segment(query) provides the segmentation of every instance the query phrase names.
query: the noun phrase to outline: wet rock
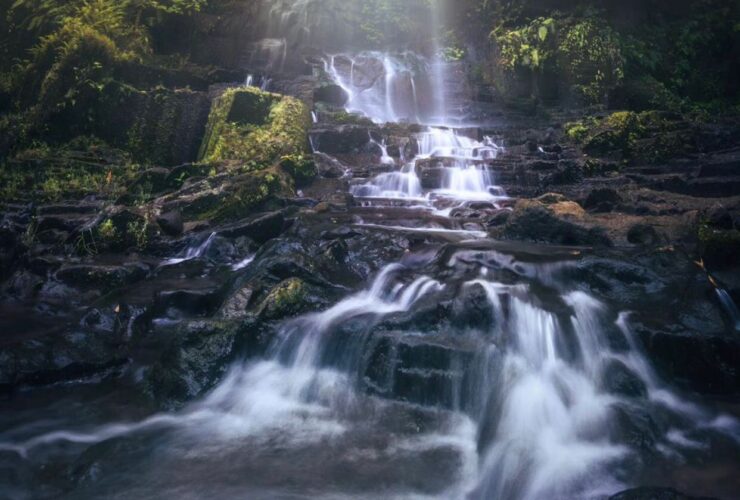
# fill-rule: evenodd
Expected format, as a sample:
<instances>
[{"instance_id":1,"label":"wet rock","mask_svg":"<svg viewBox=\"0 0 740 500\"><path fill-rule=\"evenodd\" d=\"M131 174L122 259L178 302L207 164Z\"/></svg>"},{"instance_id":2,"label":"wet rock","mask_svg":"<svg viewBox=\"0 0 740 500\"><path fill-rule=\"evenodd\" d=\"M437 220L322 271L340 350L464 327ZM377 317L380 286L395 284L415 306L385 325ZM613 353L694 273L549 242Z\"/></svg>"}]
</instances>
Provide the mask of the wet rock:
<instances>
[{"instance_id":1,"label":"wet rock","mask_svg":"<svg viewBox=\"0 0 740 500\"><path fill-rule=\"evenodd\" d=\"M38 276L27 271L18 271L2 286L2 292L7 295L12 297L17 300L27 300L37 296L45 281Z\"/></svg>"},{"instance_id":2,"label":"wet rock","mask_svg":"<svg viewBox=\"0 0 740 500\"><path fill-rule=\"evenodd\" d=\"M56 278L63 283L74 287L93 288L100 290L108 290L131 284L146 278L150 269L145 263L131 262L118 266L112 266L92 264L65 265L56 272Z\"/></svg>"},{"instance_id":3,"label":"wet rock","mask_svg":"<svg viewBox=\"0 0 740 500\"><path fill-rule=\"evenodd\" d=\"M218 313L218 317L227 320L234 320L241 319L245 317L252 298L254 295L254 291L251 286L245 286L240 288L229 297L224 303Z\"/></svg>"},{"instance_id":4,"label":"wet rock","mask_svg":"<svg viewBox=\"0 0 740 500\"><path fill-rule=\"evenodd\" d=\"M463 287L453 301L452 305L453 323L462 327L476 328L484 331L488 331L495 320L493 308L486 292L481 285L475 285Z\"/></svg>"},{"instance_id":5,"label":"wet rock","mask_svg":"<svg viewBox=\"0 0 740 500\"><path fill-rule=\"evenodd\" d=\"M346 169L339 161L324 153L316 152L318 153L314 153L314 159L319 177L331 179L335 179L343 177L345 175Z\"/></svg>"},{"instance_id":6,"label":"wet rock","mask_svg":"<svg viewBox=\"0 0 740 500\"><path fill-rule=\"evenodd\" d=\"M161 355L158 361L145 371L141 384L144 391L148 394L163 408L178 408L185 402L203 395L221 380L234 358L239 332L238 324L225 321L197 320L184 322L172 327L169 336L161 332L160 337L169 339L167 345L158 349Z\"/></svg>"},{"instance_id":7,"label":"wet rock","mask_svg":"<svg viewBox=\"0 0 740 500\"><path fill-rule=\"evenodd\" d=\"M157 222L163 233L169 236L176 237L181 235L184 230L184 224L181 212L177 210L174 210L160 215L157 219Z\"/></svg>"},{"instance_id":8,"label":"wet rock","mask_svg":"<svg viewBox=\"0 0 740 500\"><path fill-rule=\"evenodd\" d=\"M488 227L497 227L505 225L510 217L512 212L506 209L502 209L497 211L488 218L486 223Z\"/></svg>"},{"instance_id":9,"label":"wet rock","mask_svg":"<svg viewBox=\"0 0 740 500\"><path fill-rule=\"evenodd\" d=\"M736 228L736 219L740 220L737 216L738 210L734 210L735 213L721 204L714 204L706 214L707 224L715 228L723 230L731 230Z\"/></svg>"},{"instance_id":10,"label":"wet rock","mask_svg":"<svg viewBox=\"0 0 740 500\"><path fill-rule=\"evenodd\" d=\"M292 278L283 281L270 291L269 295L263 300L259 307L259 315L262 319L271 320L286 318L295 316L305 311L310 307L309 303L310 295L309 286L304 282L297 278Z\"/></svg>"},{"instance_id":11,"label":"wet rock","mask_svg":"<svg viewBox=\"0 0 740 500\"><path fill-rule=\"evenodd\" d=\"M576 162L571 160L559 160L555 173L549 174L543 181L544 186L555 185L561 185L574 184L582 181L584 177L583 167Z\"/></svg>"},{"instance_id":12,"label":"wet rock","mask_svg":"<svg viewBox=\"0 0 740 500\"><path fill-rule=\"evenodd\" d=\"M727 337L720 334L709 334L698 332L667 332L642 326L636 329L648 355L663 378L688 389L707 394L736 394L740 392L740 373L737 369L740 364L740 341L735 337Z\"/></svg>"},{"instance_id":13,"label":"wet rock","mask_svg":"<svg viewBox=\"0 0 740 500\"><path fill-rule=\"evenodd\" d=\"M512 239L519 239L570 245L611 245L610 241L602 228L596 227L588 228L558 217L555 212L542 203L532 200L520 200L516 204L512 213L503 229L503 236Z\"/></svg>"},{"instance_id":14,"label":"wet rock","mask_svg":"<svg viewBox=\"0 0 740 500\"><path fill-rule=\"evenodd\" d=\"M328 84L316 88L314 91L314 101L319 102L323 102L334 106L341 107L347 103L349 96L346 91L336 84Z\"/></svg>"},{"instance_id":15,"label":"wet rock","mask_svg":"<svg viewBox=\"0 0 740 500\"><path fill-rule=\"evenodd\" d=\"M726 269L740 264L740 231L736 230L719 230L706 226L701 226L699 230L699 249L702 257L709 268L714 269Z\"/></svg>"},{"instance_id":16,"label":"wet rock","mask_svg":"<svg viewBox=\"0 0 740 500\"><path fill-rule=\"evenodd\" d=\"M584 207L587 209L599 212L612 212L617 206L623 202L623 198L613 189L609 188L597 188L590 192L584 203Z\"/></svg>"},{"instance_id":17,"label":"wet rock","mask_svg":"<svg viewBox=\"0 0 740 500\"><path fill-rule=\"evenodd\" d=\"M346 125L312 132L312 138L315 149L327 154L348 154L357 153L365 150L370 141L370 128L366 126L362 126Z\"/></svg>"},{"instance_id":18,"label":"wet rock","mask_svg":"<svg viewBox=\"0 0 740 500\"><path fill-rule=\"evenodd\" d=\"M66 332L57 332L7 345L0 348L0 386L15 387L34 385L46 385L66 381L83 379L101 375L124 366L128 361L125 349L122 348L121 340L115 332L96 329L75 328Z\"/></svg>"},{"instance_id":19,"label":"wet rock","mask_svg":"<svg viewBox=\"0 0 740 500\"><path fill-rule=\"evenodd\" d=\"M176 309L190 316L210 316L218 306L220 297L217 290L204 289L182 290L168 290L157 292L153 304L149 310L155 315L168 313L172 309Z\"/></svg>"},{"instance_id":20,"label":"wet rock","mask_svg":"<svg viewBox=\"0 0 740 500\"><path fill-rule=\"evenodd\" d=\"M639 223L632 226L627 233L627 239L631 244L646 246L654 246L661 243L661 237L653 226L646 224Z\"/></svg>"},{"instance_id":21,"label":"wet rock","mask_svg":"<svg viewBox=\"0 0 740 500\"><path fill-rule=\"evenodd\" d=\"M648 453L653 453L661 435L663 430L659 424L646 409L633 405L619 403L612 406L613 418L611 422L610 435L615 441L623 443L631 447L636 448Z\"/></svg>"},{"instance_id":22,"label":"wet rock","mask_svg":"<svg viewBox=\"0 0 740 500\"><path fill-rule=\"evenodd\" d=\"M649 487L642 487L624 491L610 497L609 500L713 500L708 497L699 497L689 496L671 488Z\"/></svg>"},{"instance_id":23,"label":"wet rock","mask_svg":"<svg viewBox=\"0 0 740 500\"><path fill-rule=\"evenodd\" d=\"M279 236L282 232L286 223L285 217L283 211L277 211L264 214L258 215L245 222L227 226L219 230L219 235L229 238L247 237L259 243L264 243Z\"/></svg>"},{"instance_id":24,"label":"wet rock","mask_svg":"<svg viewBox=\"0 0 740 500\"><path fill-rule=\"evenodd\" d=\"M647 389L645 383L631 370L622 362L618 360L613 360L608 363L603 372L603 385L606 390L611 393L629 397L645 397L647 394Z\"/></svg>"}]
</instances>

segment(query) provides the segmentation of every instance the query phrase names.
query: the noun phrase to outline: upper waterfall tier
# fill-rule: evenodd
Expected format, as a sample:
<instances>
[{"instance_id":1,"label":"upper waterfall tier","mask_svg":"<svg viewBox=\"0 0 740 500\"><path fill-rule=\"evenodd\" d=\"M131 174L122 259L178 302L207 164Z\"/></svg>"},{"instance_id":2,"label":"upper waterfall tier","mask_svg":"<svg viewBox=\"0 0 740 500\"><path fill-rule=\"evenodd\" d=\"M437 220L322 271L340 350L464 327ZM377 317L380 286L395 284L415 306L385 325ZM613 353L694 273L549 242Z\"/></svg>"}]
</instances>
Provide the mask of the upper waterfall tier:
<instances>
[{"instance_id":1,"label":"upper waterfall tier","mask_svg":"<svg viewBox=\"0 0 740 500\"><path fill-rule=\"evenodd\" d=\"M465 102L470 98L464 78L458 78L458 65L410 52L396 54L381 52L362 52L356 55L342 54L325 58L324 70L328 77L348 94L348 101L346 106L349 111L362 113L378 123L391 122L409 122L433 125L456 125L464 121Z\"/></svg>"}]
</instances>

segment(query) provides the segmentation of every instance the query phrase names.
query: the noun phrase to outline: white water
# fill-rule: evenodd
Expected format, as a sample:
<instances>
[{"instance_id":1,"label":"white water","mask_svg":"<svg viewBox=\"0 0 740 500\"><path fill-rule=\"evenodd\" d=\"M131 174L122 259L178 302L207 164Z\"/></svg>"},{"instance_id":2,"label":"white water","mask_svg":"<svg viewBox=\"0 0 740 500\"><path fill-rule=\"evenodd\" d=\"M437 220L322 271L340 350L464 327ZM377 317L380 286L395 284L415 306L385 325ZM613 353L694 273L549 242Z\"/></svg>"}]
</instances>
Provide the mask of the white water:
<instances>
[{"instance_id":1,"label":"white water","mask_svg":"<svg viewBox=\"0 0 740 500\"><path fill-rule=\"evenodd\" d=\"M549 285L572 311L566 318L539 305L528 284L510 285L485 277L463 282L461 287L483 287L494 315L494 325L475 335L480 362L463 368L476 375L466 382L461 378L455 392L474 396L457 404L455 411L444 417L438 426L413 438L399 436L385 454L443 450L456 455L459 470L442 497L488 499L597 498L627 487L617 473L621 466L635 459L639 451L609 436L616 425L614 408L623 405L655 411L651 404L679 416L660 438L658 448L664 455L678 457L709 444L694 432L699 429L740 439L740 423L727 415L717 414L677 396L656 377L628 328L628 314L619 314L615 323L606 306L582 291L569 291L559 283L559 273L569 265L521 265L498 252L461 251L448 260L451 268L474 265L494 274L503 269L517 269L534 284ZM64 442L89 445L116 437L166 428L176 431L175 439L194 440L217 452L237 440L249 440L244 453L268 451L277 443L289 450L328 445L343 450L357 433L383 433L388 402L370 401L358 389L368 336L382 319L411 310L424 300L437 302L448 286L428 276L415 274L403 266L393 263L380 272L370 286L324 311L285 322L266 359L234 366L227 377L209 396L178 414L153 416L138 423L110 424L88 432L62 430L31 438L25 442L0 444L0 449L26 456L37 448ZM614 360L622 361L649 390L646 400L606 393L602 384L605 366ZM604 334L611 321L623 335L629 348L615 352ZM360 331L342 329L349 324L363 325ZM387 492L387 497L406 497L400 492ZM492 429L487 439L481 436L484 428Z\"/></svg>"},{"instance_id":2,"label":"white water","mask_svg":"<svg viewBox=\"0 0 740 500\"><path fill-rule=\"evenodd\" d=\"M494 202L503 198L501 188L496 186L490 173L483 163L496 158L501 149L489 138L480 142L465 136L454 129L430 127L427 131L418 134L417 138L419 153L412 161L405 164L397 171L379 174L368 182L352 186L351 191L354 196L369 198L391 198L420 200L430 204L436 199L441 198L461 201L474 200L484 200ZM419 168L437 168L442 169L439 188L424 191L419 175ZM386 146L371 139L382 151L381 163L387 165L395 164L395 160L388 156Z\"/></svg>"},{"instance_id":3,"label":"white water","mask_svg":"<svg viewBox=\"0 0 740 500\"><path fill-rule=\"evenodd\" d=\"M161 265L164 266L169 266L179 264L188 261L203 257L209 248L216 236L215 232L209 235L205 240L198 244L187 248L181 256L176 257L165 260Z\"/></svg>"},{"instance_id":4,"label":"white water","mask_svg":"<svg viewBox=\"0 0 740 500\"><path fill-rule=\"evenodd\" d=\"M733 322L735 331L740 332L740 312L731 297L727 292L727 291L721 288L715 288L718 297L722 305L730 318L731 322Z\"/></svg>"}]
</instances>

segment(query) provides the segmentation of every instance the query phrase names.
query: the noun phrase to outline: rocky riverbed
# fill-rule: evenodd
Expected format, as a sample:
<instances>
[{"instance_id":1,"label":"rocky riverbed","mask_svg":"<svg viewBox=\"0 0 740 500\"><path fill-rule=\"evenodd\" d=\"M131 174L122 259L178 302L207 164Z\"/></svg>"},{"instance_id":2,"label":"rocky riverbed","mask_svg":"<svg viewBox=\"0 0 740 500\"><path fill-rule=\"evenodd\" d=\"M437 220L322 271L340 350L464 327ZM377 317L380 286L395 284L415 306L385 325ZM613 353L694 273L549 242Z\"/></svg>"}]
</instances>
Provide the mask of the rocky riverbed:
<instances>
[{"instance_id":1,"label":"rocky riverbed","mask_svg":"<svg viewBox=\"0 0 740 500\"><path fill-rule=\"evenodd\" d=\"M202 59L208 47L223 67L204 76L173 75L199 85L172 97L137 96L151 130L126 122L127 136L155 137L156 161L139 166L119 143L71 142L60 148L31 147L6 159L0 236L0 488L10 498L234 498L736 498L740 439L740 237L740 122L731 115L709 122L671 111L587 110L558 103L526 110L484 97L459 62L436 61L409 51L367 51L355 46L338 55L316 49L293 55L294 46L331 43L293 30L295 15L265 24L264 38L242 35L231 20L205 14L197 18L199 36L218 26L191 55ZM275 59L275 32L290 55ZM259 11L239 10L244 19L262 19ZM251 73L248 81L233 81L240 68Z\"/></svg>"}]
</instances>

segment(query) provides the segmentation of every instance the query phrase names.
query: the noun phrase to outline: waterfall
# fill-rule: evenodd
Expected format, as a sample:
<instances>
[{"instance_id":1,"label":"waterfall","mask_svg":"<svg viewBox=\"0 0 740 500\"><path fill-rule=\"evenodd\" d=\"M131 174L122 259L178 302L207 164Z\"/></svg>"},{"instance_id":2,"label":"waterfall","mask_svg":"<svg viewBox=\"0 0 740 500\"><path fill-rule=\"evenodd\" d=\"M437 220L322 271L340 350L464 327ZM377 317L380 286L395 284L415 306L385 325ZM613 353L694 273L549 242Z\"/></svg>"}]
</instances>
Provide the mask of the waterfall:
<instances>
[{"instance_id":1,"label":"waterfall","mask_svg":"<svg viewBox=\"0 0 740 500\"><path fill-rule=\"evenodd\" d=\"M356 449L358 464L386 462L403 466L421 461L420 453L449 454L452 473L433 496L447 498L526 500L546 498L600 498L627 486L621 473L639 454L632 441L617 436L619 410L659 412L664 423L655 429L658 453L672 457L705 445L695 430L707 429L715 435L740 436L739 422L679 398L654 375L630 330L628 314L617 314L586 292L570 290L563 278L573 263L527 263L497 251L459 250L439 265L459 274L442 282L417 267L396 263L384 267L367 287L323 311L283 321L265 357L249 362L235 364L222 382L202 401L193 403L178 414L158 414L137 423L112 424L87 432L57 431L17 443L0 443L0 450L28 456L38 448L59 443L92 444L137 433L158 433L172 442L156 458L159 465L176 467L185 459L178 447L187 442L200 459L244 456L247 463L257 463L281 449L300 457L309 452L329 469L348 467L346 451ZM452 322L444 326L450 338L458 339L449 351L414 351L415 346L435 346L435 334L409 324L388 332L383 323L408 314L427 315L428 306L476 287L483 287L492 318L473 330ZM399 433L378 442L401 409L392 400L413 397L436 409L410 438ZM631 373L637 394L609 390L609 370L614 363ZM406 498L415 490L399 479L397 489L371 489L370 497ZM422 376L440 380L428 393L408 393L407 378ZM552 309L543 305L540 298L545 296L563 305ZM522 279L517 285L501 279L513 272ZM426 481L433 481L434 467L422 470ZM614 347L613 335L622 335L622 347ZM393 348L378 351L388 338ZM385 399L368 397L368 393L387 394ZM146 483L153 478L138 476L138 483ZM280 496L285 489L275 489L273 495Z\"/></svg>"},{"instance_id":2,"label":"waterfall","mask_svg":"<svg viewBox=\"0 0 740 500\"><path fill-rule=\"evenodd\" d=\"M161 265L164 266L174 265L203 257L211 245L217 234L214 232L209 234L209 236L201 242L195 245L188 247L180 256L171 258L164 261Z\"/></svg>"},{"instance_id":3,"label":"waterfall","mask_svg":"<svg viewBox=\"0 0 740 500\"><path fill-rule=\"evenodd\" d=\"M495 145L489 137L480 142L465 136L453 129L431 127L416 136L419 152L415 158L401 167L399 171L381 173L368 182L353 186L351 190L352 194L359 197L378 198L423 199L432 204L440 198L451 198L459 201L472 200L486 200L495 201L501 198L500 189L495 185L490 173L483 163L496 157L501 148ZM425 195L419 175L419 170L426 168L442 168L439 186L428 191ZM371 142L380 147L382 152L381 164L391 165L395 163L381 144L371 138Z\"/></svg>"}]
</instances>

